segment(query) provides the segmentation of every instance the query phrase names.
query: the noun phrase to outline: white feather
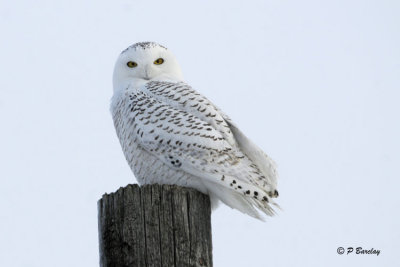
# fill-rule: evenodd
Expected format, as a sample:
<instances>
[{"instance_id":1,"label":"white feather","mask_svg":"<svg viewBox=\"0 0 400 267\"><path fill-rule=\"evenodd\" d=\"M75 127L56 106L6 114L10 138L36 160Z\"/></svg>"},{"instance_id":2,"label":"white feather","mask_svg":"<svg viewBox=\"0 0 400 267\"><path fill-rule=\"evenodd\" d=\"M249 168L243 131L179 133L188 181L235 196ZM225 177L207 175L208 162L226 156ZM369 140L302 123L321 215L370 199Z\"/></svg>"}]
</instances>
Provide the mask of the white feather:
<instances>
[{"instance_id":1,"label":"white feather","mask_svg":"<svg viewBox=\"0 0 400 267\"><path fill-rule=\"evenodd\" d=\"M152 183L176 184L182 186L192 187L210 195L214 206L216 199L255 218L262 219L257 209L268 215L274 214L271 204L276 205L271 198L277 195L276 186L276 171L275 164L264 152L248 139L228 117L206 98L182 81L182 75L178 64L170 51L163 47L153 43L142 43L125 50L117 61L114 72L114 95L111 107L116 130L127 161L141 184ZM126 61L135 61L138 68L133 70L127 67ZM163 65L154 66L153 62L158 58L165 58Z\"/></svg>"}]
</instances>

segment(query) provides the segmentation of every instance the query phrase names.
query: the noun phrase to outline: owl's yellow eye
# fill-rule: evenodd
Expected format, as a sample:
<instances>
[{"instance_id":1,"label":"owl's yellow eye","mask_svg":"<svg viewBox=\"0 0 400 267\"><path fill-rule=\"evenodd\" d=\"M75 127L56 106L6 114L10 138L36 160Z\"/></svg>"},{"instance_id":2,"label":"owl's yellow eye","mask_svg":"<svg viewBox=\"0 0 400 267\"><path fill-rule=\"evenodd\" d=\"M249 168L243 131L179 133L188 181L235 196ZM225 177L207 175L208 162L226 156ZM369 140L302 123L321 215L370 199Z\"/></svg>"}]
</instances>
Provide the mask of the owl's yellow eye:
<instances>
[{"instance_id":1,"label":"owl's yellow eye","mask_svg":"<svg viewBox=\"0 0 400 267\"><path fill-rule=\"evenodd\" d=\"M159 65L163 63L164 61L164 59L162 58L158 58L158 59L154 61L155 66L156 65Z\"/></svg>"},{"instance_id":2,"label":"owl's yellow eye","mask_svg":"<svg viewBox=\"0 0 400 267\"><path fill-rule=\"evenodd\" d=\"M130 61L126 63L128 64L126 65L130 68L133 68L137 66L138 64L136 62Z\"/></svg>"}]
</instances>

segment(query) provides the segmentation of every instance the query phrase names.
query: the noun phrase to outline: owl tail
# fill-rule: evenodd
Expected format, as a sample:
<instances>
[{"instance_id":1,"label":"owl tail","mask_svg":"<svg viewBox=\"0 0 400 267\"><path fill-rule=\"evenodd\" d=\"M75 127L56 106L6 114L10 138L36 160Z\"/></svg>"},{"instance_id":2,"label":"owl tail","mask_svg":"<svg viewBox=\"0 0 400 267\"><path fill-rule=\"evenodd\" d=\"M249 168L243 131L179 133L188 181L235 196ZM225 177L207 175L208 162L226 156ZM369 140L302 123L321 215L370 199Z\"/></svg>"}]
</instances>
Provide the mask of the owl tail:
<instances>
[{"instance_id":1,"label":"owl tail","mask_svg":"<svg viewBox=\"0 0 400 267\"><path fill-rule=\"evenodd\" d=\"M215 199L219 199L225 204L234 209L236 209L250 216L265 222L264 216L263 218L257 210L257 209L270 216L274 215L273 209L266 203L262 201L246 195L225 186L217 184L210 182L206 182L205 185L208 190L210 196L214 207L215 205ZM276 205L275 203L272 204Z\"/></svg>"}]
</instances>

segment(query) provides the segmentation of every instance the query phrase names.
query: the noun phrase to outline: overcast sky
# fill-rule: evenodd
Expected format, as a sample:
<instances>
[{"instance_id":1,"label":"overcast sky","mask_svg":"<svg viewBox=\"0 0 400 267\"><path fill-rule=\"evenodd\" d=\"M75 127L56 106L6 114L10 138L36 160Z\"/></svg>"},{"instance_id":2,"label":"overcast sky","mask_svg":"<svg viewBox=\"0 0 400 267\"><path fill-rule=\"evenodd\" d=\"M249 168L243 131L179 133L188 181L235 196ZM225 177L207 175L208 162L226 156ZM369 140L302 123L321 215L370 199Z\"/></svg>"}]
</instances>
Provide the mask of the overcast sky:
<instances>
[{"instance_id":1,"label":"overcast sky","mask_svg":"<svg viewBox=\"0 0 400 267\"><path fill-rule=\"evenodd\" d=\"M106 192L111 192L136 181L125 160L116 136L109 111L109 103L112 93L111 77L114 63L119 53L128 46L139 41L156 41L172 50L181 64L186 81L225 111L251 139L267 152L278 163L280 176L278 202L283 208L279 215L263 223L224 206L214 212L212 218L214 266L397 266L400 247L400 191L400 119L400 1L231 1L65 1L10 1L0 0L0 124L0 267L76 267L98 266L97 200ZM381 249L380 255L337 255L337 247L359 247Z\"/></svg>"}]
</instances>

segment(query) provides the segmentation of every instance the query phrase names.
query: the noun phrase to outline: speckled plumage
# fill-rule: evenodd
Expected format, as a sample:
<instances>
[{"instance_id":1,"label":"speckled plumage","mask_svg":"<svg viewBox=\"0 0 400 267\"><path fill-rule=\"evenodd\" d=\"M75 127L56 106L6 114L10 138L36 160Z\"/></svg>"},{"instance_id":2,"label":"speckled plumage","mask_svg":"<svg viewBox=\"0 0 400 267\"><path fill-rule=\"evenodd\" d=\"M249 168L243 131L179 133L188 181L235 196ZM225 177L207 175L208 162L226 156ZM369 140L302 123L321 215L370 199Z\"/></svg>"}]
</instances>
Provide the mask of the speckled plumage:
<instances>
[{"instance_id":1,"label":"speckled plumage","mask_svg":"<svg viewBox=\"0 0 400 267\"><path fill-rule=\"evenodd\" d=\"M116 64L114 72L114 92L111 109L116 131L126 158L137 179L140 184L158 183L165 184L174 184L195 188L210 195L213 203L220 199L228 205L252 216L261 219L257 209L268 215L273 215L272 198L277 196L275 166L272 160L260 149L249 140L227 116L206 98L184 83L178 64L170 51L154 43L144 43L148 45L134 45L123 51ZM138 62L138 69L132 70L126 67L125 62L130 60ZM160 57L165 58L165 66L153 66L153 61Z\"/></svg>"}]
</instances>

